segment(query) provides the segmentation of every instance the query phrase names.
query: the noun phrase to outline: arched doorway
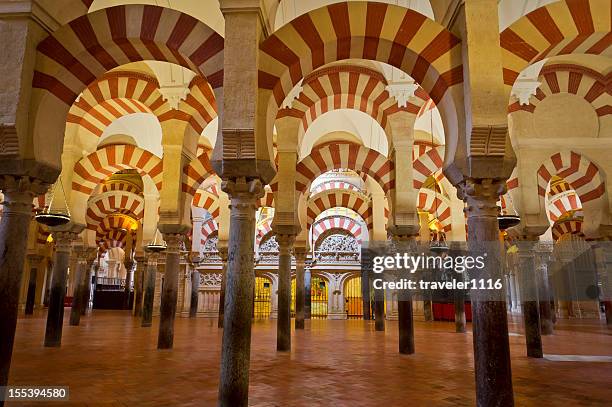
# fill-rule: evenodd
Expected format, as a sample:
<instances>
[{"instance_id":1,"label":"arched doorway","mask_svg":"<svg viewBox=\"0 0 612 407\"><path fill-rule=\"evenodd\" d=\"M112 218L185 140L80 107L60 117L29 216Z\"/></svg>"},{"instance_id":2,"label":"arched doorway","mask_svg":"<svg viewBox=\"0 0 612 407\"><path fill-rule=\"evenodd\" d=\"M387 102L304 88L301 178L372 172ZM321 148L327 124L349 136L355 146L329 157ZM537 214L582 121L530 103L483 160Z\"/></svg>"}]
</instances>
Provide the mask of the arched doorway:
<instances>
[{"instance_id":1,"label":"arched doorway","mask_svg":"<svg viewBox=\"0 0 612 407\"><path fill-rule=\"evenodd\" d=\"M255 279L255 293L254 298L253 319L269 319L271 314L272 284L271 280L265 277L261 277L257 276Z\"/></svg>"},{"instance_id":2,"label":"arched doorway","mask_svg":"<svg viewBox=\"0 0 612 407\"><path fill-rule=\"evenodd\" d=\"M347 315L347 319L359 319L363 318L363 302L361 282L361 276L356 276L350 278L346 281L344 290L345 304L345 308Z\"/></svg>"}]
</instances>

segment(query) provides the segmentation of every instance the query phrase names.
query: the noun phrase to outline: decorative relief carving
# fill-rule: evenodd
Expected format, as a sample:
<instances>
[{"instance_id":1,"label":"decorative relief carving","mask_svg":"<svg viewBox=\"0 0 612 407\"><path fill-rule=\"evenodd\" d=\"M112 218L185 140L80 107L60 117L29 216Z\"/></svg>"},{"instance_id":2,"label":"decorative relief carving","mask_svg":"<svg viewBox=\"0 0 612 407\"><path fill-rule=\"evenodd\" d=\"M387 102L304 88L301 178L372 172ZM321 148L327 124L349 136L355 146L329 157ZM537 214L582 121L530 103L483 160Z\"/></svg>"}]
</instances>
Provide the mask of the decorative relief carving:
<instances>
[{"instance_id":1,"label":"decorative relief carving","mask_svg":"<svg viewBox=\"0 0 612 407\"><path fill-rule=\"evenodd\" d=\"M507 125L499 125L495 126L473 126L470 141L470 152L472 156L504 156L506 152L505 149L508 132Z\"/></svg>"},{"instance_id":2,"label":"decorative relief carving","mask_svg":"<svg viewBox=\"0 0 612 407\"><path fill-rule=\"evenodd\" d=\"M222 278L222 274L220 273L200 273L200 287L211 288L217 288L221 286Z\"/></svg>"},{"instance_id":3,"label":"decorative relief carving","mask_svg":"<svg viewBox=\"0 0 612 407\"><path fill-rule=\"evenodd\" d=\"M217 252L218 236L212 236L214 237L209 237L205 242L203 249L204 252Z\"/></svg>"}]
</instances>

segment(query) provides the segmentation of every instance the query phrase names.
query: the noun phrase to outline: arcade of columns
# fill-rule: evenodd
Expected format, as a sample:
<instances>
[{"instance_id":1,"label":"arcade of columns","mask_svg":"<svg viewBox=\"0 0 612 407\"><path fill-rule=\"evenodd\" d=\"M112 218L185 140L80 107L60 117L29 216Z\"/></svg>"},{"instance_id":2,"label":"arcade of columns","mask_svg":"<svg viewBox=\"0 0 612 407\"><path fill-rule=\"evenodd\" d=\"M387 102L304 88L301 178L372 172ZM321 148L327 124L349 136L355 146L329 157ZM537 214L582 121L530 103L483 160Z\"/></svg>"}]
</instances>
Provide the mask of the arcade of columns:
<instances>
[{"instance_id":1,"label":"arcade of columns","mask_svg":"<svg viewBox=\"0 0 612 407\"><path fill-rule=\"evenodd\" d=\"M7 384L20 300L29 314L40 301L49 305L44 346L61 346L65 294L73 298L69 324L78 325L89 305L91 276L125 277L125 288L136 287L133 310L146 328L159 312L158 348L172 348L175 315L218 315L223 334L218 405L247 406L250 346L256 276L272 276L278 352L291 350L292 272L295 277L295 329L302 329L309 312L310 276L327 274L329 305L341 304L345 281L360 271L349 260L336 269L311 264L320 240L337 230L360 242L393 239L408 246L444 234L448 240L465 241L476 251L483 242L499 242L498 208L521 215L521 224L503 235L519 252L509 259L508 302L471 297L478 406L513 405L506 304L523 313L528 356L542 357L541 334L551 334L553 316L599 316L597 304L534 302L528 287L545 287L548 251L560 258L588 240L608 240L611 229L607 153L612 123L611 37L612 7L608 0L569 0L552 2L499 25L501 9L495 0L438 1L419 11L394 2L326 1L294 18L276 1L220 0L216 20L189 6L175 8L118 1L0 1L0 39L10 44L1 63L0 180L4 206L0 223L0 333L0 387ZM397 314L401 353L414 354L413 300L402 298L387 302L387 314ZM346 108L362 112L382 129L380 140L350 133L328 116ZM124 129L108 131L115 122L134 114L146 114L158 121L160 140L137 138ZM34 211L70 209L71 222L47 230L33 220ZM273 235L277 249L272 266L254 262ZM200 277L212 279L220 298L205 306ZM375 297L376 329L384 329L384 300ZM456 301L457 332L465 332L463 300ZM147 245L164 239L164 254L145 251ZM606 270L606 256L596 249L598 269ZM217 261L204 262L207 247L214 250ZM490 263L492 275L503 275L499 264ZM352 219L333 209L349 208ZM554 249L545 249L544 240L554 242ZM532 256L534 247L546 254Z\"/></svg>"}]
</instances>

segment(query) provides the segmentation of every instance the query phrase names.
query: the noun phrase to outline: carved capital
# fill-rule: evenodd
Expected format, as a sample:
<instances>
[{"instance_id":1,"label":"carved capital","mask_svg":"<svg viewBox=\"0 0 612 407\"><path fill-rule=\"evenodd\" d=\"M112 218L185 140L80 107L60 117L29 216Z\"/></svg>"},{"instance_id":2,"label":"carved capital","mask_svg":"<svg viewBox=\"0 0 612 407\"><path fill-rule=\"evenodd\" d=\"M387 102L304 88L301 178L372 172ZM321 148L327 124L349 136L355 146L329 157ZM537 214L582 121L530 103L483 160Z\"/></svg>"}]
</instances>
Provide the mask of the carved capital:
<instances>
[{"instance_id":1,"label":"carved capital","mask_svg":"<svg viewBox=\"0 0 612 407\"><path fill-rule=\"evenodd\" d=\"M279 255L288 255L290 254L294 244L296 236L293 234L276 234L276 240L278 244L279 248Z\"/></svg>"},{"instance_id":2,"label":"carved capital","mask_svg":"<svg viewBox=\"0 0 612 407\"><path fill-rule=\"evenodd\" d=\"M5 214L14 213L27 214L31 214L32 210L34 197L45 193L49 185L27 176L20 176L2 175L0 178L0 190L2 190L4 197L2 204L4 207Z\"/></svg>"},{"instance_id":3,"label":"carved capital","mask_svg":"<svg viewBox=\"0 0 612 407\"><path fill-rule=\"evenodd\" d=\"M167 246L165 252L166 253L180 253L182 245L184 239L184 235L179 233L166 233L162 235Z\"/></svg>"},{"instance_id":4,"label":"carved capital","mask_svg":"<svg viewBox=\"0 0 612 407\"><path fill-rule=\"evenodd\" d=\"M504 180L482 179L469 178L457 185L458 197L466 203L466 207L464 210L468 217L473 216L485 216L496 217L498 214L497 202L500 196L506 192L506 184Z\"/></svg>"},{"instance_id":5,"label":"carved capital","mask_svg":"<svg viewBox=\"0 0 612 407\"><path fill-rule=\"evenodd\" d=\"M388 227L388 232L392 235L393 240L400 241L407 241L414 240L419 234L420 229L420 225L404 225L402 226L396 225Z\"/></svg>"},{"instance_id":6,"label":"carved capital","mask_svg":"<svg viewBox=\"0 0 612 407\"><path fill-rule=\"evenodd\" d=\"M230 206L231 210L231 217L250 218L254 217L258 199L264 195L264 186L262 182L259 178L249 179L245 177L239 177L222 180L221 189L229 195L231 202Z\"/></svg>"},{"instance_id":7,"label":"carved capital","mask_svg":"<svg viewBox=\"0 0 612 407\"><path fill-rule=\"evenodd\" d=\"M294 247L294 254L296 262L296 263L304 265L308 252L308 250L304 247Z\"/></svg>"},{"instance_id":8,"label":"carved capital","mask_svg":"<svg viewBox=\"0 0 612 407\"><path fill-rule=\"evenodd\" d=\"M56 250L58 252L70 253L72 249L72 243L78 238L78 234L74 232L66 231L61 231L59 232L54 232L53 235L55 240Z\"/></svg>"}]
</instances>

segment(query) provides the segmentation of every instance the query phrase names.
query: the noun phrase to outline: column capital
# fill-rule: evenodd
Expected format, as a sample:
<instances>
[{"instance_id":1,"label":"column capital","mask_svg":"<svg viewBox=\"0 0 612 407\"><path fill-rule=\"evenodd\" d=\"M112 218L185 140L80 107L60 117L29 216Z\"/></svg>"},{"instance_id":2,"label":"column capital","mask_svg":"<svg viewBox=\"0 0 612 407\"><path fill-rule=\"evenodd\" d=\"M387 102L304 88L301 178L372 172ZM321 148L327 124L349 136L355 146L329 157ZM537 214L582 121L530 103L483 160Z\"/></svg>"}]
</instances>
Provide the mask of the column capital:
<instances>
[{"instance_id":1,"label":"column capital","mask_svg":"<svg viewBox=\"0 0 612 407\"><path fill-rule=\"evenodd\" d=\"M501 179L479 178L467 178L457 185L457 196L464 201L467 205L464 211L468 216L487 216L494 217L498 215L498 209L497 202L500 196L506 192L506 181Z\"/></svg>"},{"instance_id":2,"label":"column capital","mask_svg":"<svg viewBox=\"0 0 612 407\"><path fill-rule=\"evenodd\" d=\"M294 247L294 254L296 262L297 263L305 263L308 252L308 250L304 247Z\"/></svg>"},{"instance_id":3,"label":"column capital","mask_svg":"<svg viewBox=\"0 0 612 407\"><path fill-rule=\"evenodd\" d=\"M279 255L288 255L292 251L293 245L295 241L296 235L292 234L283 234L275 233L276 239L279 245Z\"/></svg>"},{"instance_id":4,"label":"column capital","mask_svg":"<svg viewBox=\"0 0 612 407\"><path fill-rule=\"evenodd\" d=\"M228 247L218 247L218 252L221 259L223 263L227 262L228 258Z\"/></svg>"},{"instance_id":5,"label":"column capital","mask_svg":"<svg viewBox=\"0 0 612 407\"><path fill-rule=\"evenodd\" d=\"M19 213L27 215L32 213L33 201L34 197L45 193L48 189L49 185L33 178L25 176L0 175L0 190L2 190L4 197L2 204L5 207L5 211L11 213Z\"/></svg>"},{"instance_id":6,"label":"column capital","mask_svg":"<svg viewBox=\"0 0 612 407\"><path fill-rule=\"evenodd\" d=\"M56 251L70 253L73 248L72 243L78 238L78 234L74 232L66 231L60 231L56 232L53 232L54 240L55 238Z\"/></svg>"},{"instance_id":7,"label":"column capital","mask_svg":"<svg viewBox=\"0 0 612 407\"><path fill-rule=\"evenodd\" d=\"M410 241L415 239L419 234L420 229L420 225L405 225L401 226L397 225L393 225L388 228L388 231L391 235L394 240L399 241Z\"/></svg>"},{"instance_id":8,"label":"column capital","mask_svg":"<svg viewBox=\"0 0 612 407\"><path fill-rule=\"evenodd\" d=\"M184 239L184 235L180 233L164 233L163 236L165 242L167 246L165 252L168 253L180 253L182 245Z\"/></svg>"},{"instance_id":9,"label":"column capital","mask_svg":"<svg viewBox=\"0 0 612 407\"><path fill-rule=\"evenodd\" d=\"M248 179L245 177L236 177L234 178L224 178L221 184L221 189L229 195L231 202L230 208L236 209L240 212L247 209L256 208L256 201L265 194L263 182L258 178ZM234 211L232 211L232 215L234 215Z\"/></svg>"}]
</instances>

